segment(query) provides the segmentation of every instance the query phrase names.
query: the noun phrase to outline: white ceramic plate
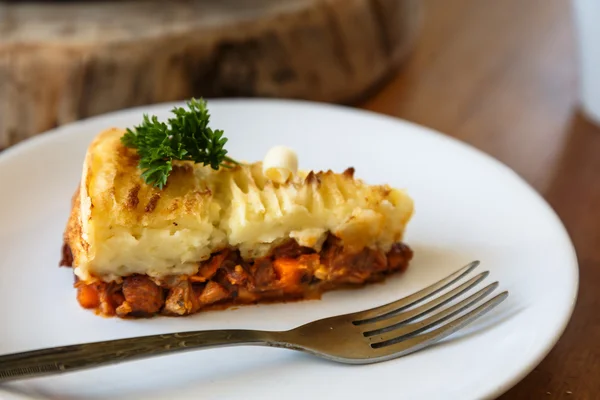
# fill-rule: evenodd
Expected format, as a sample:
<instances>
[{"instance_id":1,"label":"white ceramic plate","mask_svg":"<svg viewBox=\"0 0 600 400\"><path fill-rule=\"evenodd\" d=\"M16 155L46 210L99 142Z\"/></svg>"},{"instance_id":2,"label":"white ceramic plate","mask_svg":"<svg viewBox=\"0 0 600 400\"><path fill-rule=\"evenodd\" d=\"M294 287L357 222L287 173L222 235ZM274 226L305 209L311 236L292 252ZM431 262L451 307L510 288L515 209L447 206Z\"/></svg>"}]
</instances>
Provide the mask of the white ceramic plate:
<instances>
[{"instance_id":1,"label":"white ceramic plate","mask_svg":"<svg viewBox=\"0 0 600 400\"><path fill-rule=\"evenodd\" d=\"M229 328L286 329L323 317L361 310L397 299L435 281L476 258L492 273L488 280L500 280L502 290L509 290L510 297L491 313L432 348L394 361L365 366L349 366L331 363L288 350L256 347L238 347L199 351L44 378L22 381L0 386L0 396L43 399L277 399L335 398L354 399L478 399L498 396L526 375L554 345L569 319L576 298L578 279L576 255L564 227L549 206L513 171L480 152L431 130L395 119L350 109L300 102L259 100L209 101L213 127L223 128L230 140L227 146L234 157L249 160L260 160L271 145L282 144L296 148L302 168L341 170L354 165L357 176L371 183L387 183L408 189L417 207L405 239L416 253L408 273L363 289L326 294L321 301L252 306L232 310L204 313L185 318L158 318L147 320L104 319L80 308L76 302L71 269L57 267L63 231L86 148L95 134L106 127L138 124L144 111L166 119L172 104L123 111L71 124L23 143L0 155L0 354L44 347L178 331Z\"/></svg>"}]
</instances>

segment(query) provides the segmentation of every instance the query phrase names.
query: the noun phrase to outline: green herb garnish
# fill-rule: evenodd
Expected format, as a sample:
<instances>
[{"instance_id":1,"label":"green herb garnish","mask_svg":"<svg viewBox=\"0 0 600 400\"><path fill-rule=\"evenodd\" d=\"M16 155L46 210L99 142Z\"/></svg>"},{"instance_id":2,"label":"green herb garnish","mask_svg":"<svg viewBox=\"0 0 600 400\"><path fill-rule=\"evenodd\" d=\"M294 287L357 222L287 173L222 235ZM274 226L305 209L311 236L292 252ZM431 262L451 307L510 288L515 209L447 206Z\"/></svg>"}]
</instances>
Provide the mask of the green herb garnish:
<instances>
[{"instance_id":1,"label":"green herb garnish","mask_svg":"<svg viewBox=\"0 0 600 400\"><path fill-rule=\"evenodd\" d=\"M176 107L171 111L175 116L169 119L166 123L158 121L156 116L149 117L145 114L143 118L143 122L132 130L128 129L121 139L122 143L129 148L135 148L140 156L139 167L142 171L141 175L145 182L162 189L165 184L172 169L173 160L191 161L205 165L209 165L217 171L220 167L231 167L238 163L226 155L228 151L223 148L227 141L222 130L212 130L208 125L210 117L204 100L191 99L187 102L188 110L181 107Z\"/></svg>"}]
</instances>

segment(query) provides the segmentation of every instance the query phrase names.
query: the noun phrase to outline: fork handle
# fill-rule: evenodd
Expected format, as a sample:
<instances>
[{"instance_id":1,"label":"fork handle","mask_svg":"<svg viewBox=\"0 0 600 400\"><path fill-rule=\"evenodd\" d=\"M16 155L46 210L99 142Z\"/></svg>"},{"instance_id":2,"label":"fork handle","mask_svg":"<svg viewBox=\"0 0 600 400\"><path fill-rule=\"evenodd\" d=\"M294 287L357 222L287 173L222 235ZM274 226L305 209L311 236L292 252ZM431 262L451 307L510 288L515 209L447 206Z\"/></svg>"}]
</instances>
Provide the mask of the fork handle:
<instances>
[{"instance_id":1,"label":"fork handle","mask_svg":"<svg viewBox=\"0 0 600 400\"><path fill-rule=\"evenodd\" d=\"M83 369L178 352L224 346L241 345L259 345L279 347L288 347L282 340L282 332L257 331L253 330L208 330L156 335L58 347L11 354L0 356L0 383L6 381Z\"/></svg>"}]
</instances>

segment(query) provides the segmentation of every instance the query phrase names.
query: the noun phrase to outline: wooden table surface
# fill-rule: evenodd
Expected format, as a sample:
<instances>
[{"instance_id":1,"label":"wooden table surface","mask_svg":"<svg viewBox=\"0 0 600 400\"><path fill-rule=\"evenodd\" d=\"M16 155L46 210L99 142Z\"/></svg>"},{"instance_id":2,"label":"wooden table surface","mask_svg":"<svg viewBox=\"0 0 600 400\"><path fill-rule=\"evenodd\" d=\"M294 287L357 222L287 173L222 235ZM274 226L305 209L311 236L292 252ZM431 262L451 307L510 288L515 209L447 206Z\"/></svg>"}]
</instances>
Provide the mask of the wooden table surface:
<instances>
[{"instance_id":1,"label":"wooden table surface","mask_svg":"<svg viewBox=\"0 0 600 400\"><path fill-rule=\"evenodd\" d=\"M424 9L421 37L409 62L370 99L360 105L364 108L403 118L430 127L467 142L490 154L511 167L544 196L562 219L575 245L580 265L580 290L574 314L564 334L550 354L522 381L500 399L600 399L600 129L587 122L578 109L578 77L574 29L569 0L423 0Z\"/></svg>"}]
</instances>

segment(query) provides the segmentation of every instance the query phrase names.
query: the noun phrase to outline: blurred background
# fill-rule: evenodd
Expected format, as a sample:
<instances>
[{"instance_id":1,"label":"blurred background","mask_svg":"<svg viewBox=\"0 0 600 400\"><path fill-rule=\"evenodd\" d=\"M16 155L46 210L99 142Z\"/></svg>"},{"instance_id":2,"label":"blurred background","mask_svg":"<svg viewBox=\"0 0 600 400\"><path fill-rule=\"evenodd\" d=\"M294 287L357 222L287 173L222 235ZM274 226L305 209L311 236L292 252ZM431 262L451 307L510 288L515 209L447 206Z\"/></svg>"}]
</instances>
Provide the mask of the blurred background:
<instances>
[{"instance_id":1,"label":"blurred background","mask_svg":"<svg viewBox=\"0 0 600 400\"><path fill-rule=\"evenodd\" d=\"M600 0L190 0L48 1L13 1L0 3L0 149L68 122L123 108L195 97L261 97L292 98L338 103L400 117L438 130L483 150L510 166L546 198L565 224L575 244L580 262L581 284L577 308L568 329L548 358L502 399L562 398L575 399L600 399L600 295L600 131L600 73Z\"/></svg>"}]
</instances>

